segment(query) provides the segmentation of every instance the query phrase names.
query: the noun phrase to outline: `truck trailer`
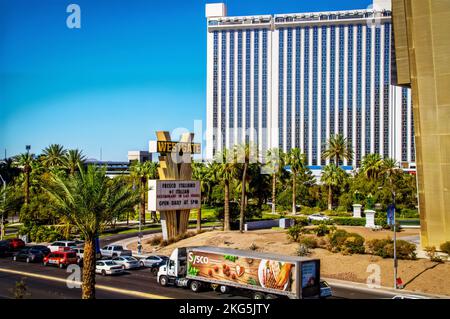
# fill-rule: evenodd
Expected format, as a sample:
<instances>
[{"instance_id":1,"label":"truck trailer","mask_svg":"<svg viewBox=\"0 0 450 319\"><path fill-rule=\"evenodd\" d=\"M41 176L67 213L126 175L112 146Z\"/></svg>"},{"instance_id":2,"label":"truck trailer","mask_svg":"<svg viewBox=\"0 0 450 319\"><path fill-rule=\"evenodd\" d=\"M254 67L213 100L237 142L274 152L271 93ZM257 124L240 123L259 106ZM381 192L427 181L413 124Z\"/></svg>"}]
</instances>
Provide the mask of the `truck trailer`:
<instances>
[{"instance_id":1,"label":"truck trailer","mask_svg":"<svg viewBox=\"0 0 450 319\"><path fill-rule=\"evenodd\" d=\"M204 247L197 247L175 248L166 264L160 267L157 276L158 283L164 286L172 285L179 287L187 287L196 292L203 288L219 289L220 293L228 293L231 287L251 292L254 299L271 299L281 297L285 297L293 299L320 298L320 260L303 257L287 256L226 248L202 246Z\"/></svg>"}]
</instances>

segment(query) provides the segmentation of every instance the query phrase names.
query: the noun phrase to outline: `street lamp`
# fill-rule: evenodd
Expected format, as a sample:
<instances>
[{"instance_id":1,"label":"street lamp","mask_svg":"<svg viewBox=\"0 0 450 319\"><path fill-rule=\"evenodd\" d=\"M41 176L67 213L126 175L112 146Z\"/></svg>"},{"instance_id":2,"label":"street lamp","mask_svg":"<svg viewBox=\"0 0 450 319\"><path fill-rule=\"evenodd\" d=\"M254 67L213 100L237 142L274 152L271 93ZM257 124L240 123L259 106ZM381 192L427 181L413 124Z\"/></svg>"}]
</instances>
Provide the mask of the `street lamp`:
<instances>
[{"instance_id":1,"label":"street lamp","mask_svg":"<svg viewBox=\"0 0 450 319\"><path fill-rule=\"evenodd\" d=\"M0 235L0 240L3 240L4 228L4 211L6 208L6 183L0 173L0 178L3 184L3 207L1 216ZM5 163L3 160L1 163Z\"/></svg>"}]
</instances>

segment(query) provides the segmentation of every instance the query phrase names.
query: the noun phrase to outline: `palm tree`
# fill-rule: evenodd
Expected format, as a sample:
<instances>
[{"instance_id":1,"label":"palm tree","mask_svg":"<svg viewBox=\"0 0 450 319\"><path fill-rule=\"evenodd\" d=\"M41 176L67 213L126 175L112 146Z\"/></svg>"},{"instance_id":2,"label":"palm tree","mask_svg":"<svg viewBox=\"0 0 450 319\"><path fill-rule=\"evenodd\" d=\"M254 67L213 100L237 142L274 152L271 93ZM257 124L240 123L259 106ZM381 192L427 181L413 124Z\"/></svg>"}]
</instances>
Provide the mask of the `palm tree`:
<instances>
[{"instance_id":1,"label":"palm tree","mask_svg":"<svg viewBox=\"0 0 450 319\"><path fill-rule=\"evenodd\" d=\"M208 192L208 183L209 175L208 177L209 172L207 168L204 163L199 162L197 162L192 164L192 175L194 180L199 180L200 182L200 186L202 197ZM196 228L197 232L201 232L201 223L202 207L201 209L202 202L200 202L200 206L197 211L197 226Z\"/></svg>"},{"instance_id":2,"label":"palm tree","mask_svg":"<svg viewBox=\"0 0 450 319\"><path fill-rule=\"evenodd\" d=\"M276 148L272 148L267 151L267 159L266 164L271 172L272 178L272 213L276 213L276 188L277 178L281 173L284 168L284 163L285 155L280 149Z\"/></svg>"},{"instance_id":3,"label":"palm tree","mask_svg":"<svg viewBox=\"0 0 450 319\"><path fill-rule=\"evenodd\" d=\"M247 143L242 145L237 145L235 150L237 157L237 163L242 164L242 168L241 191L240 214L239 226L240 232L244 232L244 222L246 202L246 185L248 181L248 168L250 160L254 160L256 154L254 147L250 146L251 145Z\"/></svg>"},{"instance_id":4,"label":"palm tree","mask_svg":"<svg viewBox=\"0 0 450 319\"><path fill-rule=\"evenodd\" d=\"M306 168L306 159L305 155L301 153L300 149L296 148L292 148L286 155L286 164L290 165L290 169L292 174L292 210L293 214L296 214L296 181L298 173Z\"/></svg>"},{"instance_id":5,"label":"palm tree","mask_svg":"<svg viewBox=\"0 0 450 319\"><path fill-rule=\"evenodd\" d=\"M234 153L226 149L223 150L223 151L217 154L216 159L219 165L218 177L220 178L224 186L224 231L230 231L230 208L229 204L230 200L230 182L235 178L236 174L236 165Z\"/></svg>"},{"instance_id":6,"label":"palm tree","mask_svg":"<svg viewBox=\"0 0 450 319\"><path fill-rule=\"evenodd\" d=\"M58 168L64 166L65 156L67 152L62 145L58 144L51 144L43 150L43 154L42 161L43 165L48 168Z\"/></svg>"},{"instance_id":7,"label":"palm tree","mask_svg":"<svg viewBox=\"0 0 450 319\"><path fill-rule=\"evenodd\" d=\"M75 171L79 168L78 167L83 165L86 159L86 158L80 150L76 149L71 149L73 150L68 150L64 157L64 165L69 171L69 175L74 175Z\"/></svg>"},{"instance_id":8,"label":"palm tree","mask_svg":"<svg viewBox=\"0 0 450 319\"><path fill-rule=\"evenodd\" d=\"M383 170L383 160L380 154L369 154L364 157L362 161L361 170L368 180L373 180L379 177Z\"/></svg>"},{"instance_id":9,"label":"palm tree","mask_svg":"<svg viewBox=\"0 0 450 319\"><path fill-rule=\"evenodd\" d=\"M24 176L24 193L25 205L28 205L30 201L30 176L31 174L34 161L34 155L27 152L19 155L15 158L14 163L16 167L20 168Z\"/></svg>"},{"instance_id":10,"label":"palm tree","mask_svg":"<svg viewBox=\"0 0 450 319\"><path fill-rule=\"evenodd\" d=\"M155 179L157 175L157 163L147 161L145 162L137 162L132 165L131 170L131 175L137 180L139 184L140 196L140 208L141 222L145 225L146 201L146 197L148 189L147 185L149 179Z\"/></svg>"},{"instance_id":11,"label":"palm tree","mask_svg":"<svg viewBox=\"0 0 450 319\"><path fill-rule=\"evenodd\" d=\"M332 163L324 167L322 173L321 180L327 187L328 185L328 210L332 210L332 187L335 187L341 185L344 179L344 175L345 173L343 169L339 167Z\"/></svg>"},{"instance_id":12,"label":"palm tree","mask_svg":"<svg viewBox=\"0 0 450 319\"><path fill-rule=\"evenodd\" d=\"M338 134L330 137L327 144L327 148L322 154L322 158L327 159L334 159L334 163L339 166L339 160L345 159L348 161L353 161L353 150L351 145L347 139L343 137L343 135Z\"/></svg>"},{"instance_id":13,"label":"palm tree","mask_svg":"<svg viewBox=\"0 0 450 319\"><path fill-rule=\"evenodd\" d=\"M68 219L78 230L83 236L85 241L84 250L82 282L82 299L95 299L95 239L110 220L117 215L131 209L136 204L138 197L129 185L112 180L107 177L105 168L97 168L92 165L85 170L79 165L79 173L66 178L56 173L51 173L51 180L49 184L44 187L50 197L51 203L57 214Z\"/></svg>"}]
</instances>

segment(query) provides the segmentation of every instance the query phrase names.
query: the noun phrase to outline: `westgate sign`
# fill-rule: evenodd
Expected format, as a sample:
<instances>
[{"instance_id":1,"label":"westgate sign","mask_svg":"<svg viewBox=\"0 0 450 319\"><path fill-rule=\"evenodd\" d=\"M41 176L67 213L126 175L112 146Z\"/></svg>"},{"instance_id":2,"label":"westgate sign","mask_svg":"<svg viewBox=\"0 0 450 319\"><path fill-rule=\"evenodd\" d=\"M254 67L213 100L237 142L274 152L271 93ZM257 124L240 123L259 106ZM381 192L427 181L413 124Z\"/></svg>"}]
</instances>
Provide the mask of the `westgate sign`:
<instances>
[{"instance_id":1,"label":"westgate sign","mask_svg":"<svg viewBox=\"0 0 450 319\"><path fill-rule=\"evenodd\" d=\"M149 198L148 203L150 211L156 211L179 210L200 208L201 198L200 181L167 180L150 180L149 183L150 190L149 191Z\"/></svg>"},{"instance_id":2,"label":"westgate sign","mask_svg":"<svg viewBox=\"0 0 450 319\"><path fill-rule=\"evenodd\" d=\"M197 143L182 142L166 141L150 141L150 152L157 153L177 153L184 152L182 153L201 154L201 144Z\"/></svg>"}]
</instances>

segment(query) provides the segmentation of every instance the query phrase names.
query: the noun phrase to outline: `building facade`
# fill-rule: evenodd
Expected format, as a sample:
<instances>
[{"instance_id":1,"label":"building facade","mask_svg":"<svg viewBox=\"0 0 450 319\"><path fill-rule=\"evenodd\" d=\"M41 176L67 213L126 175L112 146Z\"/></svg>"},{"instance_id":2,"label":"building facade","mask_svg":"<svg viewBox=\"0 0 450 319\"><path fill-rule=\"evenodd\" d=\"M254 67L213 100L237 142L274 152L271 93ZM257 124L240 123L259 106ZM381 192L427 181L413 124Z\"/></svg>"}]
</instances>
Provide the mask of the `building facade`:
<instances>
[{"instance_id":1,"label":"building facade","mask_svg":"<svg viewBox=\"0 0 450 319\"><path fill-rule=\"evenodd\" d=\"M207 26L207 120L206 157L211 158L223 149L238 144L251 142L264 154L267 149L277 147L286 152L295 147L300 148L307 157L309 166L319 168L329 162L321 157L330 136L340 134L347 138L354 150L354 160L340 164L357 168L365 154L378 153L385 157L391 157L402 163L405 168L415 168L414 130L410 89L391 86L391 57L392 35L391 12L388 6L376 6L372 9L361 10L274 15L227 17L225 4L206 4Z\"/></svg>"}]
</instances>

